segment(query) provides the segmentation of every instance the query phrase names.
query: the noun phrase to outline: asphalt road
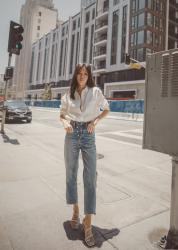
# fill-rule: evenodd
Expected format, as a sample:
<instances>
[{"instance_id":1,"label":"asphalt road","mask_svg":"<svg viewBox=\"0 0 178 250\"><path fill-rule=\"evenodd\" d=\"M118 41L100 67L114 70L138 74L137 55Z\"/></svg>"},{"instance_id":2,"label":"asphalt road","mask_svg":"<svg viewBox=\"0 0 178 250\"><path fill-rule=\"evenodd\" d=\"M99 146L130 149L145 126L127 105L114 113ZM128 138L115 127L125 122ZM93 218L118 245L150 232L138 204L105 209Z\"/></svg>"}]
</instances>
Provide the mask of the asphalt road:
<instances>
[{"instance_id":1,"label":"asphalt road","mask_svg":"<svg viewBox=\"0 0 178 250\"><path fill-rule=\"evenodd\" d=\"M142 143L143 126L143 122L137 121L121 120L116 118L116 119L113 118L113 114L112 116L108 115L109 116L99 122L96 128L96 134L101 136L115 140L116 140L127 143L131 143L141 145ZM59 111L55 109L55 110L44 109L38 108L32 108L33 116L33 120L30 126L34 126L38 124L40 125L41 124L46 125L52 128L63 128L63 127L59 119ZM6 126L10 129L14 131L18 131L18 126L24 127L23 128L24 134L25 132L25 128L29 126L24 122L13 122L5 125Z\"/></svg>"}]
</instances>

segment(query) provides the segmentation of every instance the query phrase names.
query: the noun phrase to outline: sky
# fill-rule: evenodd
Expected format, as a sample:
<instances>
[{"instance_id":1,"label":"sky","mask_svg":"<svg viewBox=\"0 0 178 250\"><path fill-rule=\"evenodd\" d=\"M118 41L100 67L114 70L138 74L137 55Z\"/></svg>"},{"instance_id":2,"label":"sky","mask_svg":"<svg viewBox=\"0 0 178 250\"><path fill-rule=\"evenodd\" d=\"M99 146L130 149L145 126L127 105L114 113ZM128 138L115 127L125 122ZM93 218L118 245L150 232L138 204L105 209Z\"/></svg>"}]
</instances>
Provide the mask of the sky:
<instances>
[{"instance_id":1,"label":"sky","mask_svg":"<svg viewBox=\"0 0 178 250\"><path fill-rule=\"evenodd\" d=\"M26 0L0 0L0 74L5 72L5 67L6 67L8 63L8 51L7 53L8 40L9 32L10 20L14 21L18 23L19 21L20 15L21 5L25 3ZM66 20L69 18L67 17L77 14L80 10L80 4L81 0L53 0L54 6L57 10L58 8L58 13L59 19ZM15 56L14 54L12 57L12 64L14 64L14 60Z\"/></svg>"}]
</instances>

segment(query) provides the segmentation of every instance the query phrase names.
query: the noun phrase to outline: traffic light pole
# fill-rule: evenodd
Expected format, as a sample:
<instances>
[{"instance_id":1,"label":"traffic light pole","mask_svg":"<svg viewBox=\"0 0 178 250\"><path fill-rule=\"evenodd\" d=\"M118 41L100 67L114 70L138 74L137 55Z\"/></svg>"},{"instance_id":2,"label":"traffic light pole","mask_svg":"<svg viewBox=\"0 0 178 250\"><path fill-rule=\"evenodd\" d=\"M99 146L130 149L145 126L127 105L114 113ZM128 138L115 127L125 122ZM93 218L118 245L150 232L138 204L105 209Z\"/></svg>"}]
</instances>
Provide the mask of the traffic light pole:
<instances>
[{"instance_id":1,"label":"traffic light pole","mask_svg":"<svg viewBox=\"0 0 178 250\"><path fill-rule=\"evenodd\" d=\"M171 200L170 219L170 228L168 233L167 240L166 249L178 249L178 210L178 157L174 156L173 158L172 156L172 181L171 196Z\"/></svg>"},{"instance_id":2,"label":"traffic light pole","mask_svg":"<svg viewBox=\"0 0 178 250\"><path fill-rule=\"evenodd\" d=\"M2 111L2 118L1 125L1 129L0 133L4 134L5 133L4 128L6 113L5 100L6 102L7 96L7 91L8 81L6 78L4 92L4 97ZM12 55L13 54L9 53L8 66L9 68L11 65L11 61Z\"/></svg>"}]
</instances>

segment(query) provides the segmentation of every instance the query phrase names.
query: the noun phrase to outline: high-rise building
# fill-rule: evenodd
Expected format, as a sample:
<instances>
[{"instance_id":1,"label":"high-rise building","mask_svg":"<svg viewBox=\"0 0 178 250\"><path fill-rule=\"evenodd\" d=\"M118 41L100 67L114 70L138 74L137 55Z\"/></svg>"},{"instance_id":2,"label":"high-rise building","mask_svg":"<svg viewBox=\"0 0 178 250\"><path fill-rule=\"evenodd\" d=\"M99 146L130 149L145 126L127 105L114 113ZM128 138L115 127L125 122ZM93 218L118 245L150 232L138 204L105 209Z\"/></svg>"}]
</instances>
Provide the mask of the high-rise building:
<instances>
[{"instance_id":1,"label":"high-rise building","mask_svg":"<svg viewBox=\"0 0 178 250\"><path fill-rule=\"evenodd\" d=\"M85 0L86 7L81 8L81 11L38 40L33 43L29 87L26 93L26 97L33 98L41 98L44 91L45 84L49 84L52 89L52 98L59 98L66 90L69 86L75 66L78 62L83 63L88 63L93 65L93 72L96 84L104 91L106 97L128 99L144 99L145 73L145 69L133 69L126 65L124 61L125 53L129 53L133 59L136 59L144 64L147 53L152 53L177 47L178 39L177 33L178 29L178 7L177 0L97 0L96 3L88 4Z\"/></svg>"},{"instance_id":2,"label":"high-rise building","mask_svg":"<svg viewBox=\"0 0 178 250\"><path fill-rule=\"evenodd\" d=\"M167 17L168 22L168 49L178 48L178 0L169 0L168 5L168 14L167 12L168 18Z\"/></svg>"},{"instance_id":3,"label":"high-rise building","mask_svg":"<svg viewBox=\"0 0 178 250\"><path fill-rule=\"evenodd\" d=\"M94 3L96 3L96 0L81 0L81 8L85 8L89 6Z\"/></svg>"},{"instance_id":4,"label":"high-rise building","mask_svg":"<svg viewBox=\"0 0 178 250\"><path fill-rule=\"evenodd\" d=\"M57 23L58 13L56 9L54 9L53 0L26 0L25 4L22 6L20 16L20 23L24 27L23 40L23 48L20 53L20 56L16 56L14 77L13 84L16 89L16 98L25 98L25 90L27 89L29 81L30 64L32 52L32 44L39 39L45 34L46 34L51 30L55 28Z\"/></svg>"}]
</instances>

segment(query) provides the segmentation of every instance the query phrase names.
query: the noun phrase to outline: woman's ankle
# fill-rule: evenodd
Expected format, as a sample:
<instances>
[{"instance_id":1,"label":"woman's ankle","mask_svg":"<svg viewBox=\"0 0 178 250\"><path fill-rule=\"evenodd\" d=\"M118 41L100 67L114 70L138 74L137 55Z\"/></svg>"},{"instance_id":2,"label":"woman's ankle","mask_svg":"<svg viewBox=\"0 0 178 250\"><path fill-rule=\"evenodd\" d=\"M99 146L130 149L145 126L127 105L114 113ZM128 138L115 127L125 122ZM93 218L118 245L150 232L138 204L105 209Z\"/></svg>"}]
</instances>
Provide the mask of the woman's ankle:
<instances>
[{"instance_id":1,"label":"woman's ankle","mask_svg":"<svg viewBox=\"0 0 178 250\"><path fill-rule=\"evenodd\" d=\"M84 223L85 228L90 228L91 226L91 216L90 215L88 216L86 215L83 220L83 225Z\"/></svg>"},{"instance_id":2,"label":"woman's ankle","mask_svg":"<svg viewBox=\"0 0 178 250\"><path fill-rule=\"evenodd\" d=\"M79 208L77 204L76 203L73 207L73 215L78 216L79 216Z\"/></svg>"}]
</instances>

